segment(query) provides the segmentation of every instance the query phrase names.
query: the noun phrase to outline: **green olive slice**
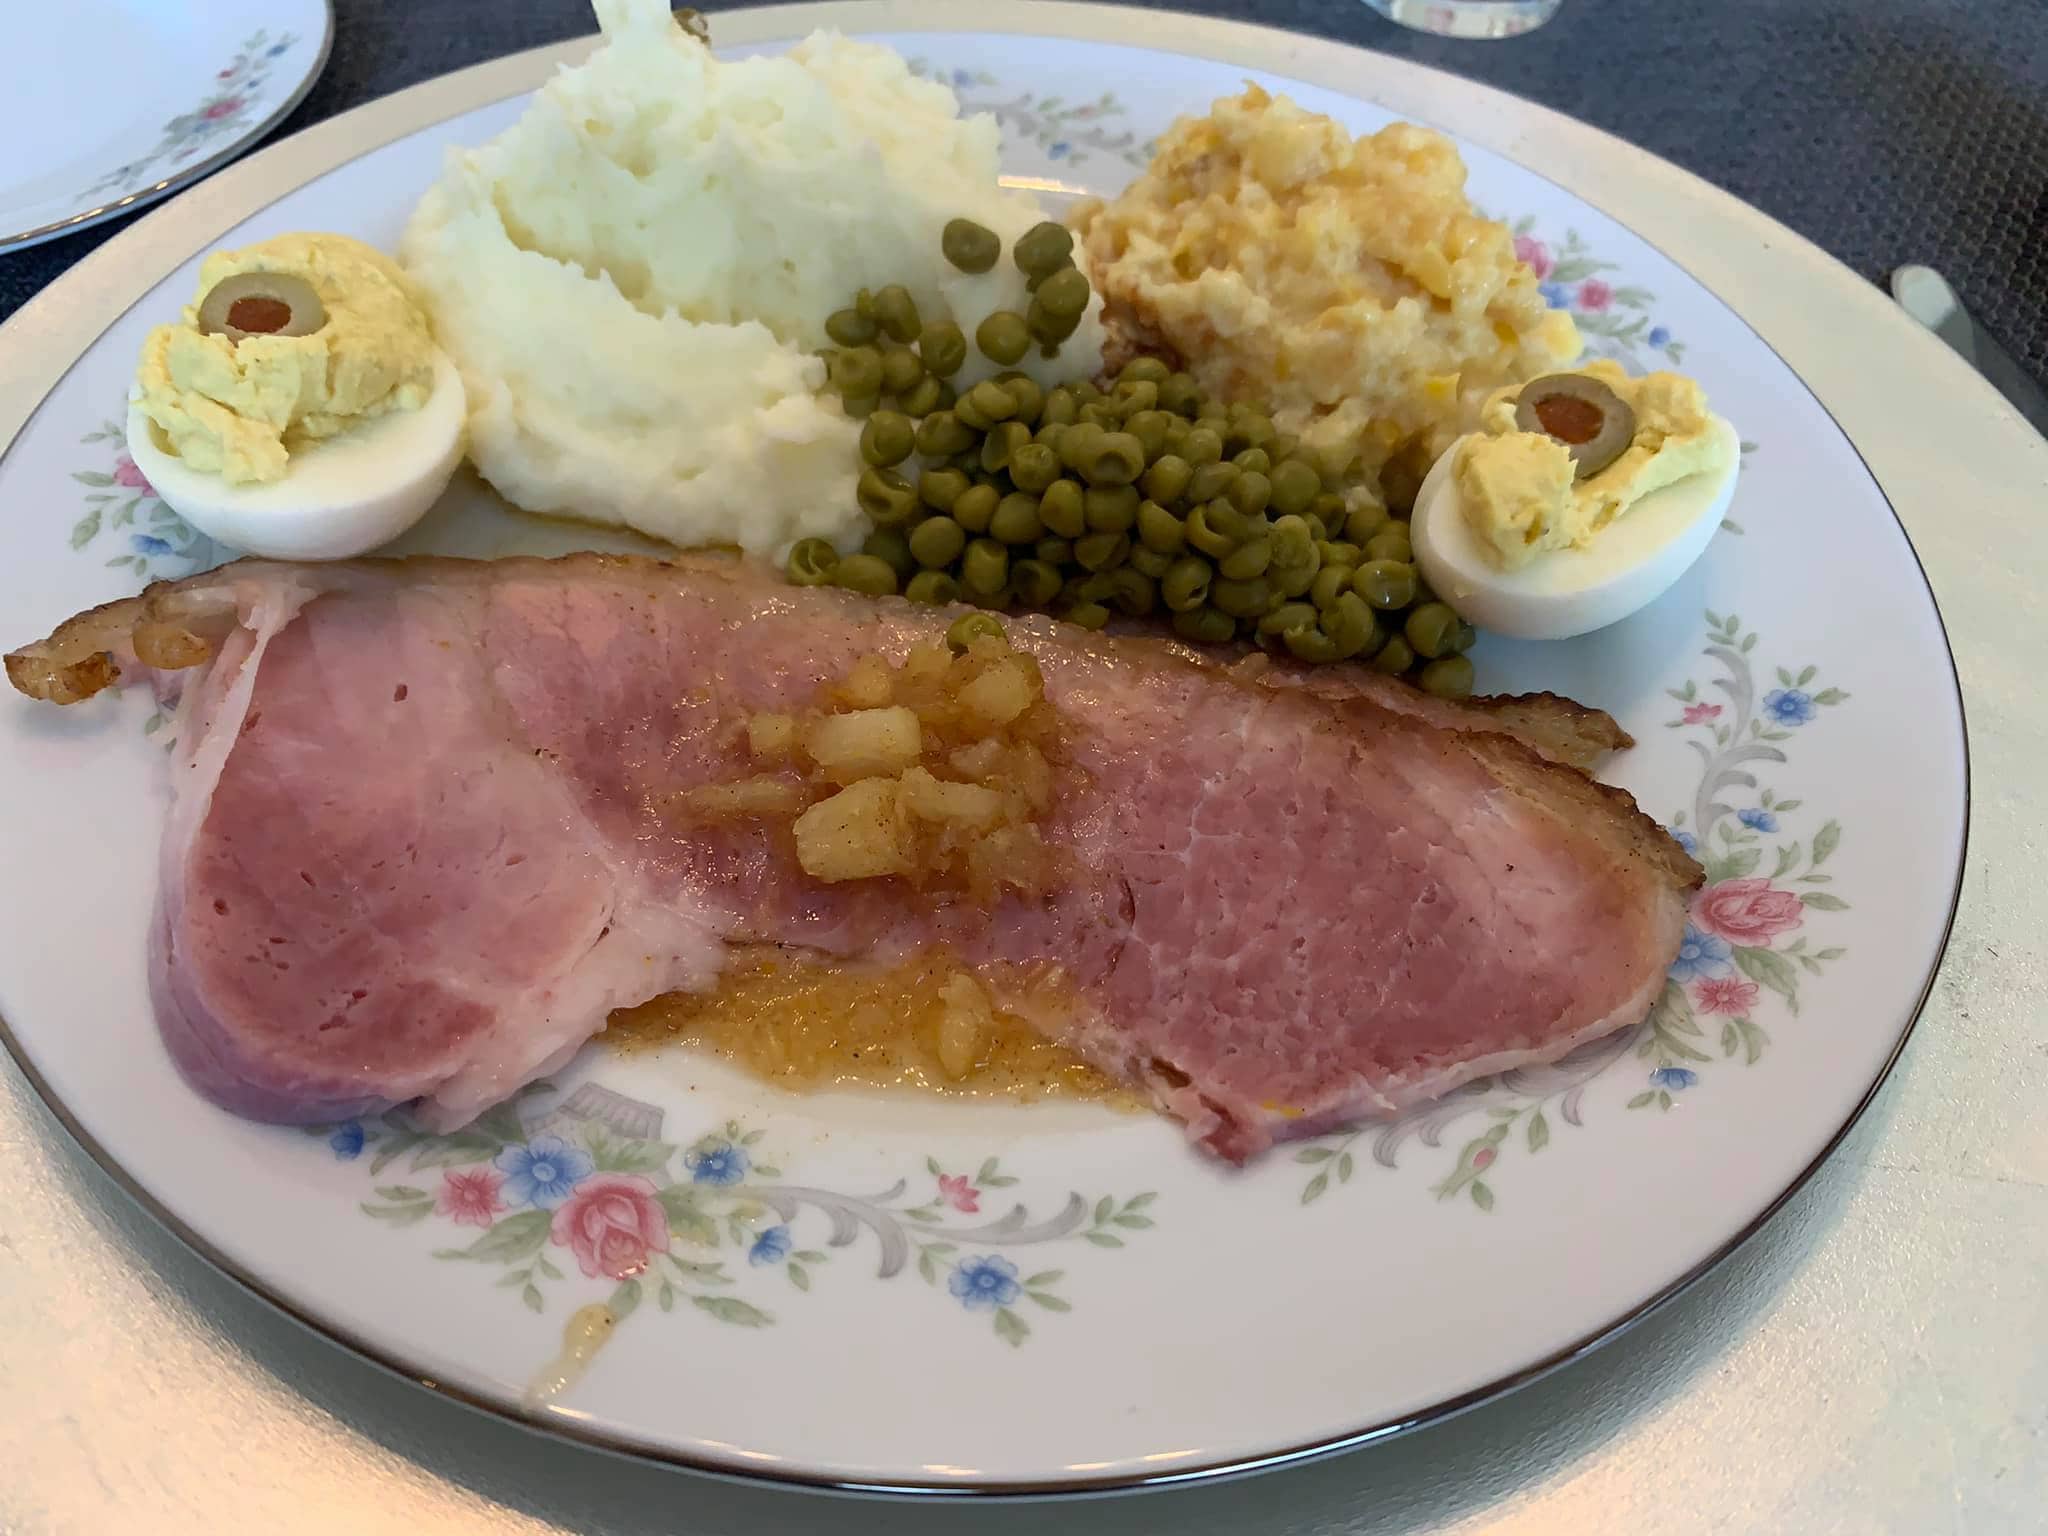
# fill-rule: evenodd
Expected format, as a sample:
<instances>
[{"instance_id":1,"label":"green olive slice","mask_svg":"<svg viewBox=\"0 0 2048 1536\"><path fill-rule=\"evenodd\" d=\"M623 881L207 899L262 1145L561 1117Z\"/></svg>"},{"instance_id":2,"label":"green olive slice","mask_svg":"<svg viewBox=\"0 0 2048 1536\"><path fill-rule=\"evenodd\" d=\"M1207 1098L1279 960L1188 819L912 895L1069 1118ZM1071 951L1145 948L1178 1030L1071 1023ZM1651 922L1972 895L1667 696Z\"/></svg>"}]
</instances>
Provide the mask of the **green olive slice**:
<instances>
[{"instance_id":1,"label":"green olive slice","mask_svg":"<svg viewBox=\"0 0 2048 1536\"><path fill-rule=\"evenodd\" d=\"M314 334L326 324L327 316L317 292L304 279L287 273L245 272L227 276L209 290L198 308L198 327L203 333L223 335L236 342L253 335L300 336Z\"/></svg>"},{"instance_id":2,"label":"green olive slice","mask_svg":"<svg viewBox=\"0 0 2048 1536\"><path fill-rule=\"evenodd\" d=\"M1584 481L1609 466L1630 446L1636 429L1633 411L1610 387L1587 375L1566 373L1543 376L1523 386L1517 398L1515 418L1519 430L1544 434L1565 445L1575 464L1575 478Z\"/></svg>"}]
</instances>

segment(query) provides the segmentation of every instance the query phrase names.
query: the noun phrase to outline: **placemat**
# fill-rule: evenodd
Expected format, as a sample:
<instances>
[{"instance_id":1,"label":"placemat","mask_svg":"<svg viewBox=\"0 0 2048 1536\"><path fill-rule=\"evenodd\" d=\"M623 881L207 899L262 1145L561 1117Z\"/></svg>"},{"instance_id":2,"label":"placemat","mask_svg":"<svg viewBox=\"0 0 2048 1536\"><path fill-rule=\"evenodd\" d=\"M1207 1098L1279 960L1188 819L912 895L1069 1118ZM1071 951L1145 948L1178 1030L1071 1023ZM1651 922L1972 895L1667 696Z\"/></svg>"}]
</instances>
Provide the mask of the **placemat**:
<instances>
[{"instance_id":1,"label":"placemat","mask_svg":"<svg viewBox=\"0 0 2048 1536\"><path fill-rule=\"evenodd\" d=\"M2041 0L1666 0L1566 0L1557 19L1523 38L1453 42L1388 24L1357 0L1140 0L1136 2L1276 25L1362 45L1480 79L1597 125L1699 174L1796 229L1875 282L1906 261L1942 269L1981 322L2038 377L2048 376L2048 5ZM337 0L336 40L326 73L279 131L290 132L389 92L466 65L593 30L588 0ZM127 221L119 221L0 258L1 319Z\"/></svg>"}]
</instances>

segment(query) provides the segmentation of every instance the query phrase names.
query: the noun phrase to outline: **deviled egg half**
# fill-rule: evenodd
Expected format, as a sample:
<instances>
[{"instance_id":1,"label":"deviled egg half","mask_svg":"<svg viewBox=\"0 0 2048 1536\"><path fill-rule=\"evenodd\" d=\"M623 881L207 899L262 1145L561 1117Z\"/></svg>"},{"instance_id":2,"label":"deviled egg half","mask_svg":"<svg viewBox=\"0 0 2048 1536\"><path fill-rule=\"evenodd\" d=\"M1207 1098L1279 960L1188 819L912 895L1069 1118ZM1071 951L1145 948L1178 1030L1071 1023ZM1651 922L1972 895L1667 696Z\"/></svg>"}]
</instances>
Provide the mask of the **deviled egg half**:
<instances>
[{"instance_id":1,"label":"deviled egg half","mask_svg":"<svg viewBox=\"0 0 2048 1536\"><path fill-rule=\"evenodd\" d=\"M1410 525L1416 561L1429 586L1465 620L1482 629L1527 639L1560 639L1595 631L1633 614L1666 592L1702 554L1727 513L1738 475L1741 444L1728 420L1710 411L1698 383L1670 372L1630 379L1616 363L1602 361L1496 393L1481 410L1481 429L1459 439L1437 459L1418 492Z\"/></svg>"},{"instance_id":2,"label":"deviled egg half","mask_svg":"<svg viewBox=\"0 0 2048 1536\"><path fill-rule=\"evenodd\" d=\"M444 492L464 453L467 410L461 375L439 347L408 279L392 260L363 243L339 235L293 234L211 257L202 265L199 293L177 323L157 327L146 340L129 404L126 433L130 456L168 506L209 538L252 554L289 559L341 559L372 551L414 525Z\"/></svg>"}]
</instances>

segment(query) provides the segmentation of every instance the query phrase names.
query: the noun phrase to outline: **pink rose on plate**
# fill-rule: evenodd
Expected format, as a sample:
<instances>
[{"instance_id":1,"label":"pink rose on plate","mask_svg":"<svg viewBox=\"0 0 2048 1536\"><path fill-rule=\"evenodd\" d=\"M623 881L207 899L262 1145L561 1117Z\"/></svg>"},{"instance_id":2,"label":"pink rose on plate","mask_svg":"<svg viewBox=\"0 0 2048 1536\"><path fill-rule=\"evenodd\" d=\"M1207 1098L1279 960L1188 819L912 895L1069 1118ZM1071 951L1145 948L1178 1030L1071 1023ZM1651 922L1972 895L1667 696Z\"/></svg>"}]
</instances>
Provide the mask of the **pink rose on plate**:
<instances>
[{"instance_id":1,"label":"pink rose on plate","mask_svg":"<svg viewBox=\"0 0 2048 1536\"><path fill-rule=\"evenodd\" d=\"M554 1215L551 1226L552 1243L573 1249L584 1275L624 1280L645 1269L654 1254L668 1250L672 1238L666 1215L652 1182L635 1175L601 1174L583 1181Z\"/></svg>"},{"instance_id":2,"label":"pink rose on plate","mask_svg":"<svg viewBox=\"0 0 2048 1536\"><path fill-rule=\"evenodd\" d=\"M1693 914L1696 925L1737 945L1750 946L1762 944L1777 935L1801 926L1804 908L1798 895L1774 889L1764 878L1751 877L1720 882L1701 891L1694 899Z\"/></svg>"},{"instance_id":3,"label":"pink rose on plate","mask_svg":"<svg viewBox=\"0 0 2048 1536\"><path fill-rule=\"evenodd\" d=\"M1722 711L1722 705L1699 702L1685 706L1683 713L1684 724L1698 724L1718 717Z\"/></svg>"},{"instance_id":4,"label":"pink rose on plate","mask_svg":"<svg viewBox=\"0 0 2048 1536\"><path fill-rule=\"evenodd\" d=\"M1613 291L1610 285L1596 278L1587 278L1580 286L1577 292L1576 301L1579 308L1592 312L1605 311L1613 301Z\"/></svg>"},{"instance_id":5,"label":"pink rose on plate","mask_svg":"<svg viewBox=\"0 0 2048 1536\"><path fill-rule=\"evenodd\" d=\"M1530 235L1515 235L1513 242L1513 247L1516 258L1529 267L1535 276L1540 280L1548 276L1554 267L1554 262L1544 242Z\"/></svg>"},{"instance_id":6,"label":"pink rose on plate","mask_svg":"<svg viewBox=\"0 0 2048 1536\"><path fill-rule=\"evenodd\" d=\"M155 495L153 487L131 457L123 453L117 460L113 473L114 484L140 490L146 494Z\"/></svg>"},{"instance_id":7,"label":"pink rose on plate","mask_svg":"<svg viewBox=\"0 0 2048 1536\"><path fill-rule=\"evenodd\" d=\"M952 1208L965 1213L974 1213L978 1211L979 1191L974 1188L966 1175L939 1175L938 1182L941 1199Z\"/></svg>"},{"instance_id":8,"label":"pink rose on plate","mask_svg":"<svg viewBox=\"0 0 2048 1536\"><path fill-rule=\"evenodd\" d=\"M231 116L240 110L246 104L242 97L226 97L212 103L204 109L203 116L209 120L217 120Z\"/></svg>"},{"instance_id":9,"label":"pink rose on plate","mask_svg":"<svg viewBox=\"0 0 2048 1536\"><path fill-rule=\"evenodd\" d=\"M492 1225L496 1214L503 1208L499 1195L503 1178L488 1165L477 1169L446 1172L435 1203L436 1212L452 1219L455 1223L487 1227Z\"/></svg>"},{"instance_id":10,"label":"pink rose on plate","mask_svg":"<svg viewBox=\"0 0 2048 1536\"><path fill-rule=\"evenodd\" d=\"M1694 999L1699 1011L1709 1014L1743 1014L1753 1007L1759 994L1758 985L1737 976L1702 978L1694 983Z\"/></svg>"}]
</instances>

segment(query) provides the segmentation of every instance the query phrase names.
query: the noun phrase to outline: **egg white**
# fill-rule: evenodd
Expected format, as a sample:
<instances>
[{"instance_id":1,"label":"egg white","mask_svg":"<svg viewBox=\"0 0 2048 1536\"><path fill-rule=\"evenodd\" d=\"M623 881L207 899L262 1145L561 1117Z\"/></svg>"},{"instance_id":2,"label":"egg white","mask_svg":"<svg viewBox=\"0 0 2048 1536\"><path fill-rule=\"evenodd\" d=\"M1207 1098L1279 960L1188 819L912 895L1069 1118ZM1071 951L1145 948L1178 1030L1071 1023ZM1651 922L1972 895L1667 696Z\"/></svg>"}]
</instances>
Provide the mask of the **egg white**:
<instances>
[{"instance_id":1,"label":"egg white","mask_svg":"<svg viewBox=\"0 0 2048 1536\"><path fill-rule=\"evenodd\" d=\"M413 526L444 492L464 453L467 407L461 376L451 361L436 351L432 392L418 409L387 413L337 436L292 453L285 477L267 484L233 485L218 475L196 471L160 447L139 403L130 401L126 433L129 454L161 499L196 529L223 545L268 558L311 560L346 559L375 549Z\"/></svg>"},{"instance_id":2,"label":"egg white","mask_svg":"<svg viewBox=\"0 0 2048 1536\"><path fill-rule=\"evenodd\" d=\"M1733 426L1717 414L1711 427L1725 450L1726 470L1695 475L1646 495L1608 525L1586 548L1545 552L1517 571L1505 571L1493 564L1471 532L1452 467L1464 438L1437 459L1418 493L1410 524L1416 561L1431 589L1473 626L1521 639L1562 639L1604 628L1642 609L1666 592L1704 552L1730 505L1739 471L1739 442Z\"/></svg>"}]
</instances>

